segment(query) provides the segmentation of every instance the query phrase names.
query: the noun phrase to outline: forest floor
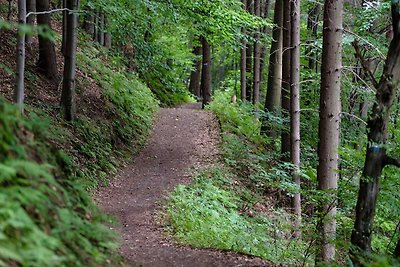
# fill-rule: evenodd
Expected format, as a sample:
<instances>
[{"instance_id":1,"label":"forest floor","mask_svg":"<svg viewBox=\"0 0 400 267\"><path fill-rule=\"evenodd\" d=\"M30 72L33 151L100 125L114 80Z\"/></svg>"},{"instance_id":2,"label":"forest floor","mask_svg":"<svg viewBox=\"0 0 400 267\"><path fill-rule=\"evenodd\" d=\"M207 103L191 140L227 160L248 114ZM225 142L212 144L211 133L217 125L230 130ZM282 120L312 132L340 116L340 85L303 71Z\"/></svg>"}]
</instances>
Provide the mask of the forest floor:
<instances>
[{"instance_id":1,"label":"forest floor","mask_svg":"<svg viewBox=\"0 0 400 267\"><path fill-rule=\"evenodd\" d=\"M131 266L141 266L163 267L172 266L269 266L271 264L258 258L228 252L205 249L197 249L179 244L166 234L166 230L162 223L162 211L166 196L179 184L190 184L192 173L199 168L204 168L211 165L219 160L218 144L220 139L219 126L216 118L211 112L199 111L200 104L188 104L178 108L165 108L161 109L155 121L153 132L146 146L138 156L115 177L111 180L109 186L101 187L95 195L96 201L103 210L117 219L116 229L121 237L121 243L120 252Z\"/></svg>"}]
</instances>

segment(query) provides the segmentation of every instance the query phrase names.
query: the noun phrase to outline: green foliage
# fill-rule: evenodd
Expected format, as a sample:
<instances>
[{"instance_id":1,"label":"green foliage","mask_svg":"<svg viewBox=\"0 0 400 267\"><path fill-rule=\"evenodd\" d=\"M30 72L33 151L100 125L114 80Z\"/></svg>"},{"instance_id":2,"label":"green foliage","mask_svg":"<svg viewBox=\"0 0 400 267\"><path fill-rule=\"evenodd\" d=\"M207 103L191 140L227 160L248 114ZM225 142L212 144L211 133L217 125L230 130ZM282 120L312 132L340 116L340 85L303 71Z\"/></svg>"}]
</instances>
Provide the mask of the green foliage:
<instances>
[{"instance_id":1,"label":"green foliage","mask_svg":"<svg viewBox=\"0 0 400 267\"><path fill-rule=\"evenodd\" d=\"M234 251L251 255L259 256L270 261L291 264L299 263L297 260L304 246L287 237L290 233L290 216L283 211L275 211L268 214L260 214L247 207L255 205L257 197L237 184L224 170L216 168L206 171L198 176L190 186L178 186L174 192L169 198L167 212L170 229L178 240L196 247L209 248L215 248Z\"/></svg>"},{"instance_id":2,"label":"green foliage","mask_svg":"<svg viewBox=\"0 0 400 267\"><path fill-rule=\"evenodd\" d=\"M38 127L37 117L24 118L18 115L17 109L0 98L0 186L0 265L7 266L14 263L24 266L78 266L89 265L93 266L111 263L116 246L114 236L110 230L101 224L104 220L84 189L73 176L54 176L60 173L55 168L45 164L40 164L29 159L29 155L37 148L36 142L42 142L41 138L49 137L45 128ZM51 147L42 143L50 153Z\"/></svg>"}]
</instances>

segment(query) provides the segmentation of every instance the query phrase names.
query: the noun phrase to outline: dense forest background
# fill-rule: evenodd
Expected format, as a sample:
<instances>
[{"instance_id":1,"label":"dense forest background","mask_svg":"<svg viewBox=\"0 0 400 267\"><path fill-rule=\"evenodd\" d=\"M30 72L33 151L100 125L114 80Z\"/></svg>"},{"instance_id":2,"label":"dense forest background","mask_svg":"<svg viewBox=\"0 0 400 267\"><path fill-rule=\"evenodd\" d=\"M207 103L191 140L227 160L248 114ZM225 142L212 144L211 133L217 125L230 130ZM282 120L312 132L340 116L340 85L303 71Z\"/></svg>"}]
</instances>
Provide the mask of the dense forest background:
<instances>
[{"instance_id":1,"label":"dense forest background","mask_svg":"<svg viewBox=\"0 0 400 267\"><path fill-rule=\"evenodd\" d=\"M398 84L400 77L400 44L399 3L395 1L354 1L328 0L324 2L291 0L141 1L97 1L0 0L0 264L6 266L113 266L125 263L116 253L117 243L115 233L105 226L111 219L99 211L90 195L144 146L159 106L175 106L186 102L201 101L204 108L213 111L220 121L222 162L198 174L192 184L178 187L166 201L165 222L168 232L181 242L197 247L231 250L264 258L274 264L302 265L351 264L358 266L394 266L400 254L399 217L399 165L397 144L400 139Z\"/></svg>"}]
</instances>

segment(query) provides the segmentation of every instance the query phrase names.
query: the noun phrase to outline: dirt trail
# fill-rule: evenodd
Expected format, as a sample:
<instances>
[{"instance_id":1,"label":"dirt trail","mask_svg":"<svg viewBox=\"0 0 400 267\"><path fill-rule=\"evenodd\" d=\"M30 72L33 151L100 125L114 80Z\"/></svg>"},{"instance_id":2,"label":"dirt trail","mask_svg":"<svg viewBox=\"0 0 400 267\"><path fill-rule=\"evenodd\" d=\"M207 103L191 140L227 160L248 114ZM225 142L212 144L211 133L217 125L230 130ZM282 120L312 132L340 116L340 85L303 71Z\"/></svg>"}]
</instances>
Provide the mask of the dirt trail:
<instances>
[{"instance_id":1,"label":"dirt trail","mask_svg":"<svg viewBox=\"0 0 400 267\"><path fill-rule=\"evenodd\" d=\"M196 104L191 104L175 109L161 109L157 117L152 134L147 145L141 153L136 157L134 162L121 171L108 187L101 188L95 197L100 206L106 212L116 217L119 221L118 231L121 235L122 241L120 252L133 266L146 266L157 267L182 266L267 266L267 263L257 258L252 258L233 253L210 250L201 250L179 245L165 235L164 230L159 221L159 215L164 197L178 184L189 183L191 178L190 174L194 168L203 167L218 160L219 126L212 113L196 110L200 107Z\"/></svg>"}]
</instances>

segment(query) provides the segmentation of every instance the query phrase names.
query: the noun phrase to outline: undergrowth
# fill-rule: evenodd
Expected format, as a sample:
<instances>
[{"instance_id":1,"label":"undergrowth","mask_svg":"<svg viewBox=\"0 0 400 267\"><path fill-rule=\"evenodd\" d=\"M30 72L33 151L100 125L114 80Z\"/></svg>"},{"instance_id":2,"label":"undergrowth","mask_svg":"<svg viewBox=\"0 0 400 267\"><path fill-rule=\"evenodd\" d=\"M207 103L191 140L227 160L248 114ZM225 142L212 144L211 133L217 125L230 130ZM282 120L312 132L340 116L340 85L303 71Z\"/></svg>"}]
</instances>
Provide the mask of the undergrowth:
<instances>
[{"instance_id":1,"label":"undergrowth","mask_svg":"<svg viewBox=\"0 0 400 267\"><path fill-rule=\"evenodd\" d=\"M117 251L117 242L115 234L103 224L111 221L98 210L88 192L102 182L107 182L107 177L114 172L124 159L131 156L143 145L150 130L154 113L158 107L158 103L149 89L133 74L127 73L123 67L119 57L108 53L104 49L90 47L90 43L78 51L78 65L80 71L96 80L101 88L100 93L105 105L92 108L100 111L98 116L85 116L79 113L76 122L66 124L59 115L49 115L53 112L38 106L26 106L27 116L20 116L16 108L3 99L0 100L0 266L117 266L121 264ZM86 82L78 77L78 97L84 90L88 90Z\"/></svg>"}]
</instances>

